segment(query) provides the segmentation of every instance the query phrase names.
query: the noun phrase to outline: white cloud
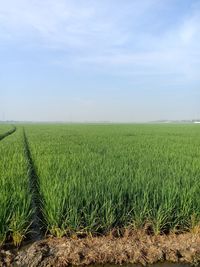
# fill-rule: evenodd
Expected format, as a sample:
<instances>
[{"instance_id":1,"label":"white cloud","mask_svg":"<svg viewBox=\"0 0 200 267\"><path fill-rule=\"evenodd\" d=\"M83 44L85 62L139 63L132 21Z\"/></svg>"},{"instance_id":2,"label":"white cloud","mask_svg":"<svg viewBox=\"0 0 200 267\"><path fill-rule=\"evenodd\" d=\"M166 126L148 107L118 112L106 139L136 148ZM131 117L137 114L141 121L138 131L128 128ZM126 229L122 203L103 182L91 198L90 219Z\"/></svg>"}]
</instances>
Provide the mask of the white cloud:
<instances>
[{"instance_id":1,"label":"white cloud","mask_svg":"<svg viewBox=\"0 0 200 267\"><path fill-rule=\"evenodd\" d=\"M69 0L60 0L56 1L50 0L45 0L41 1L37 0L8 0L1 3L0 8L0 32L8 32L12 34L14 38L22 38L30 35L35 36L36 41L46 42L51 46L62 45L58 47L66 48L69 45L73 45L82 47L84 45L91 47L95 45L106 47L122 45L130 38L130 29L129 20L131 17L131 27L134 32L137 27L141 17L148 11L154 7L157 2L158 5L159 0L128 1L124 5L124 1L102 0L103 1L79 0L75 1Z\"/></svg>"},{"instance_id":2,"label":"white cloud","mask_svg":"<svg viewBox=\"0 0 200 267\"><path fill-rule=\"evenodd\" d=\"M128 1L125 3L124 1L104 0L100 1L82 0L73 1L67 0L45 0L41 1L37 0L8 0L1 3L0 8L0 37L1 43L6 42L16 41L34 46L41 46L63 51L63 59L54 59L52 64L70 65L72 62L74 67L88 65L88 66L101 67L105 70L116 72L139 73L143 74L154 73L178 73L189 78L197 78L197 70L200 66L199 56L200 52L199 46L200 40L200 9L198 5L193 6L175 25L165 26L161 32L154 31L155 22L152 18L155 14L157 25L162 19L159 15L159 9L173 3L172 1L144 0ZM67 57L65 51L68 51Z\"/></svg>"},{"instance_id":3,"label":"white cloud","mask_svg":"<svg viewBox=\"0 0 200 267\"><path fill-rule=\"evenodd\" d=\"M131 75L137 74L144 75L156 75L173 74L182 76L182 79L191 80L200 80L199 76L200 60L200 6L195 6L188 15L182 19L173 27L165 28L162 33L158 35L149 33L145 34L138 33L139 35L138 40L136 36L135 41L139 41L143 45L141 50L135 50L129 45L124 48L123 46L119 49L112 49L104 54L100 54L86 55L77 59L79 63L88 64L99 66L105 66L114 69L114 71L121 69ZM134 33L129 32L130 35Z\"/></svg>"},{"instance_id":4,"label":"white cloud","mask_svg":"<svg viewBox=\"0 0 200 267\"><path fill-rule=\"evenodd\" d=\"M17 1L9 0L0 5L0 23L1 32L8 32L12 34L14 38L18 38L19 39L30 35L35 36L35 42L48 44L51 46L57 46L64 49L68 46L76 46L81 47L87 44L93 44L101 39L105 41L109 36L111 31L114 37L117 31L113 28L112 21L108 19L102 20L101 16L98 19L98 4L91 5L91 1L67 1L61 0L55 1L51 0L37 1L29 1L21 0Z\"/></svg>"}]
</instances>

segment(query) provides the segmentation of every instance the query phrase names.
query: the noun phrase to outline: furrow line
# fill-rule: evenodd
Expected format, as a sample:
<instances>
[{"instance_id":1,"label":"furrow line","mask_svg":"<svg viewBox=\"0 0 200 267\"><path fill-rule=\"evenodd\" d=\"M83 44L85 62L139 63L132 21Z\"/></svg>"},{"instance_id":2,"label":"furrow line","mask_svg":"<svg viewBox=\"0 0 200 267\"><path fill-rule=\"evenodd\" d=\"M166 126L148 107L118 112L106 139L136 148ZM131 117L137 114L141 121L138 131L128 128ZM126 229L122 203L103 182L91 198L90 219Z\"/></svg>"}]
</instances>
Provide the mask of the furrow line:
<instances>
[{"instance_id":1,"label":"furrow line","mask_svg":"<svg viewBox=\"0 0 200 267\"><path fill-rule=\"evenodd\" d=\"M30 237L32 241L40 240L43 238L44 234L44 219L42 211L43 203L42 198L40 192L39 179L37 175L29 146L28 140L24 129L23 131L24 139L25 154L28 161L29 178L29 182L30 190L32 197L31 203L33 211L32 219L31 232L31 237Z\"/></svg>"},{"instance_id":2,"label":"furrow line","mask_svg":"<svg viewBox=\"0 0 200 267\"><path fill-rule=\"evenodd\" d=\"M8 136L14 133L17 129L18 128L14 127L12 129L8 131L3 134L0 135L0 140L2 140Z\"/></svg>"}]
</instances>

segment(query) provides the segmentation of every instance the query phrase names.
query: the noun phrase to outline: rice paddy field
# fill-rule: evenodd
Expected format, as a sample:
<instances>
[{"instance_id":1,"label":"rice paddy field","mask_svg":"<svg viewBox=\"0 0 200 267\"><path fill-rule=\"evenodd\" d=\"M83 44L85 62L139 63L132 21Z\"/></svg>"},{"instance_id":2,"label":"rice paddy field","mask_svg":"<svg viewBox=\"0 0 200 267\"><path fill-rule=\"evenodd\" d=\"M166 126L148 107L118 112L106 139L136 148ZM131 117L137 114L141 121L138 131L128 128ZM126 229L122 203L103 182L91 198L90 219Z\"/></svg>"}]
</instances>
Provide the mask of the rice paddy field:
<instances>
[{"instance_id":1,"label":"rice paddy field","mask_svg":"<svg viewBox=\"0 0 200 267\"><path fill-rule=\"evenodd\" d=\"M29 124L25 125L17 125L17 130L0 141L0 245L10 241L19 246L23 239L29 238L31 232L38 231L58 237L84 234L89 235L104 235L114 230L119 232L127 228L139 229L148 227L153 234L160 234L174 232L198 231L200 219L200 125L188 124L92 124ZM14 126L0 125L0 135L10 130Z\"/></svg>"}]
</instances>

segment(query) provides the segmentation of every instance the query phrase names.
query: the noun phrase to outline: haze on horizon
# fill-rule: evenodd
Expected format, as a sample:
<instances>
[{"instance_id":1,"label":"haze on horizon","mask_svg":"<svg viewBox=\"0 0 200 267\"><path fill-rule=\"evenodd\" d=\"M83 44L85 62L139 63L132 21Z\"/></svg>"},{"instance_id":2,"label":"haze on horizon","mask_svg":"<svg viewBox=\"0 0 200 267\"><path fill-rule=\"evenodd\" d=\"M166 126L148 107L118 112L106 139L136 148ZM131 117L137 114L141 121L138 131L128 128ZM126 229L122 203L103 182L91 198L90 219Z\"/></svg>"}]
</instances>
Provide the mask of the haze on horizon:
<instances>
[{"instance_id":1,"label":"haze on horizon","mask_svg":"<svg viewBox=\"0 0 200 267\"><path fill-rule=\"evenodd\" d=\"M83 0L42 0L9 0L1 1L0 8L0 120L39 121L98 121L131 122L162 120L200 119L200 0L194 0Z\"/></svg>"}]
</instances>

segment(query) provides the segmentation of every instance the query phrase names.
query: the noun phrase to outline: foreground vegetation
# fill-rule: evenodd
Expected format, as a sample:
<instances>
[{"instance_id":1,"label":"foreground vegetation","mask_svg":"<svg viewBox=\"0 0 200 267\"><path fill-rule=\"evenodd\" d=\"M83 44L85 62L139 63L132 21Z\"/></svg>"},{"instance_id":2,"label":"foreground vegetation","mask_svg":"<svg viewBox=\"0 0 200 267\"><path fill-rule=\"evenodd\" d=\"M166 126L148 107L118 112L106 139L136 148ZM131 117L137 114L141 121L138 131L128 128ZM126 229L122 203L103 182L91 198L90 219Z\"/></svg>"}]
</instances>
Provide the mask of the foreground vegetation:
<instances>
[{"instance_id":1,"label":"foreground vegetation","mask_svg":"<svg viewBox=\"0 0 200 267\"><path fill-rule=\"evenodd\" d=\"M4 243L4 241L8 240L13 240L14 244L16 245L20 244L25 234L27 233L30 222L31 222L30 217L32 210L30 204L31 199L29 189L28 182L28 174L27 163L24 154L23 139L22 133L22 129L19 129L16 133L5 138L0 142L0 245Z\"/></svg>"},{"instance_id":2,"label":"foreground vegetation","mask_svg":"<svg viewBox=\"0 0 200 267\"><path fill-rule=\"evenodd\" d=\"M31 162L37 175L40 201L37 202L43 215L43 221L41 225L44 231L58 237L65 235L70 235L84 233L91 234L105 234L114 229L120 229L130 227L135 229L148 227L151 232L157 234L173 231L184 231L198 229L200 218L200 204L199 200L200 188L200 126L189 125L25 125L24 127L31 156ZM30 214L34 211L30 204L32 199L28 189L28 171L30 167L24 152L24 145L22 137L22 126L18 126L18 131L0 142L1 155L0 166L0 193L1 203L10 203L1 205L0 216L0 231L3 241L9 233L20 233L20 237L27 231L27 226L32 224L32 218ZM13 230L13 225L21 228Z\"/></svg>"},{"instance_id":3,"label":"foreground vegetation","mask_svg":"<svg viewBox=\"0 0 200 267\"><path fill-rule=\"evenodd\" d=\"M40 183L40 188L43 201L43 210L48 229L52 234L59 236L68 233L85 231L95 233L106 233L112 229L131 226L136 227L143 227L147 224L151 225L153 233L168 232L172 230L186 230L194 227L199 223L200 215L200 204L199 200L200 186L199 182L200 174L200 128L192 125L108 125L62 125L58 126L43 126L37 127L33 126L26 129L33 159Z\"/></svg>"}]
</instances>

